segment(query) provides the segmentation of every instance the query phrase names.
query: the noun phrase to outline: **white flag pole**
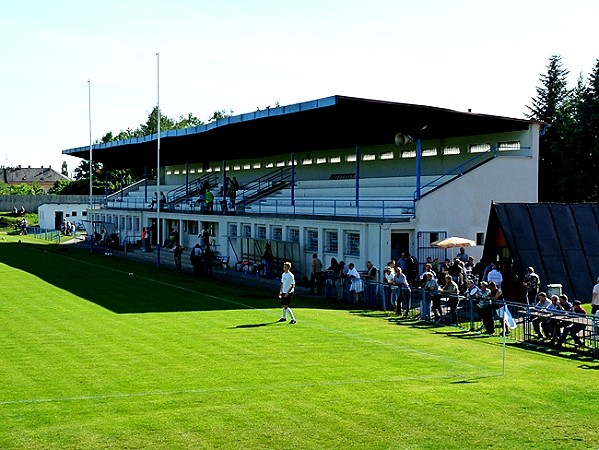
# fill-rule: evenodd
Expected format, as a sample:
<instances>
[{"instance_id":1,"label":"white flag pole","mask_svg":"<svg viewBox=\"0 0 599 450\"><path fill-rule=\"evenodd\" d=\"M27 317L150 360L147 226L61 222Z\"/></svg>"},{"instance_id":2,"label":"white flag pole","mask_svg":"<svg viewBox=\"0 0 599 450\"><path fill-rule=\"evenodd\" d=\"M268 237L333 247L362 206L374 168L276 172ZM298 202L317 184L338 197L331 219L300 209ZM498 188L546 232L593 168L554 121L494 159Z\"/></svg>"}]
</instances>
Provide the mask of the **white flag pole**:
<instances>
[{"instance_id":1,"label":"white flag pole","mask_svg":"<svg viewBox=\"0 0 599 450\"><path fill-rule=\"evenodd\" d=\"M90 252L93 252L93 201L93 197L92 168L93 167L92 162L93 158L92 153L92 132L91 109L91 80L88 80L88 110L89 132L89 175L90 179L89 186L90 191L89 194L89 205L88 220L90 221L90 225L88 229L88 237L90 240Z\"/></svg>"},{"instance_id":2,"label":"white flag pole","mask_svg":"<svg viewBox=\"0 0 599 450\"><path fill-rule=\"evenodd\" d=\"M160 121L161 117L160 106L160 74L159 53L156 53L157 61L157 134L157 192L157 226L157 233L156 237L157 247L157 267L160 267L161 232L161 222L160 213L162 205L161 202L162 201L160 187L160 144L161 126Z\"/></svg>"}]
</instances>

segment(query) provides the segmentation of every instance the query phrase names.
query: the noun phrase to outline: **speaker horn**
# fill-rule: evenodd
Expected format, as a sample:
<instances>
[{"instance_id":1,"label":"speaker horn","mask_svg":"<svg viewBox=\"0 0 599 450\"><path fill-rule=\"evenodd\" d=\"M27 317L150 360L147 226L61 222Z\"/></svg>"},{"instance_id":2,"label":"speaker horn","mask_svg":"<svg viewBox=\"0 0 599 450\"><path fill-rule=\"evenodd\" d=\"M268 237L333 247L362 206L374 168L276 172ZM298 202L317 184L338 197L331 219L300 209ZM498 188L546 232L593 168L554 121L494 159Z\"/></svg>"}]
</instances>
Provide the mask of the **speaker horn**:
<instances>
[{"instance_id":1,"label":"speaker horn","mask_svg":"<svg viewBox=\"0 0 599 450\"><path fill-rule=\"evenodd\" d=\"M413 138L410 135L402 133L397 133L395 136L395 144L398 146L404 146L413 142Z\"/></svg>"}]
</instances>

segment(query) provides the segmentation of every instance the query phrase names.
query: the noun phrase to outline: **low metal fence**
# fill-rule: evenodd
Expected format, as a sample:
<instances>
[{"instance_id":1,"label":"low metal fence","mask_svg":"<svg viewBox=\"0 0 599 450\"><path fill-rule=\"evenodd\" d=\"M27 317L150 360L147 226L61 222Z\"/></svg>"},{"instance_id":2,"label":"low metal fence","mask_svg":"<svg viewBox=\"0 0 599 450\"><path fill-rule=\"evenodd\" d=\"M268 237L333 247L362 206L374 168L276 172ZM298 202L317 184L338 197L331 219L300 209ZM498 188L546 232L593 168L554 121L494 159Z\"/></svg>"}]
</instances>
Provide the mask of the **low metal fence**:
<instances>
[{"instance_id":1,"label":"low metal fence","mask_svg":"<svg viewBox=\"0 0 599 450\"><path fill-rule=\"evenodd\" d=\"M418 287L403 288L365 279L342 277L327 273L324 280L324 292L326 297L340 303L359 306L366 309L392 311L408 318L456 326L469 331L492 332L492 334L504 334L511 340L558 350L573 350L599 359L599 318L562 311L540 310L519 302L505 301L491 304L486 310L481 309L474 301L462 295L446 295L428 296L424 290ZM483 318L489 313L487 325L493 326L493 330L485 329ZM440 309L435 314L435 305Z\"/></svg>"}]
</instances>

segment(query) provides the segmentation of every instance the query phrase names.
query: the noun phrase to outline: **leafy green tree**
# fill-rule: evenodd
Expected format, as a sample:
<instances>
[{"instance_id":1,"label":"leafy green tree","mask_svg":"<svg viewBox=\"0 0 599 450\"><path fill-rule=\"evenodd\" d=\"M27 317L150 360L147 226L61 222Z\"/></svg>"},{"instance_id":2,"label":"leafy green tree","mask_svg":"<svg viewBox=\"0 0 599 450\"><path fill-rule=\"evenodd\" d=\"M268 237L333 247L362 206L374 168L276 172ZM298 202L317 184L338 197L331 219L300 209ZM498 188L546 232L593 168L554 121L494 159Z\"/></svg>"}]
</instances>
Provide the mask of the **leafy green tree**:
<instances>
[{"instance_id":1,"label":"leafy green tree","mask_svg":"<svg viewBox=\"0 0 599 450\"><path fill-rule=\"evenodd\" d=\"M233 110L229 110L229 112L228 112L224 109L219 111L215 111L212 115L208 120L211 122L219 120L230 117L234 114Z\"/></svg>"}]
</instances>

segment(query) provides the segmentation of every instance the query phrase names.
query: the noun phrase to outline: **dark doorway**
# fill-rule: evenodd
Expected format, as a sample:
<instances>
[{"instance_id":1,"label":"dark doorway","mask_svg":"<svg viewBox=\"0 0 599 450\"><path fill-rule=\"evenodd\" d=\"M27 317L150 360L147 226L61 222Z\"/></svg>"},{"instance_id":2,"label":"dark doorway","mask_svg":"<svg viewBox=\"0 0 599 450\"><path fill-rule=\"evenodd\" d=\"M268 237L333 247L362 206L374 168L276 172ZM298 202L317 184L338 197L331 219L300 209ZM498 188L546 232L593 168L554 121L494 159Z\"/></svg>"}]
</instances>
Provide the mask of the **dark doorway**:
<instances>
[{"instance_id":1,"label":"dark doorway","mask_svg":"<svg viewBox=\"0 0 599 450\"><path fill-rule=\"evenodd\" d=\"M61 211L55 211L55 230L61 230L61 229L63 222L63 212Z\"/></svg>"},{"instance_id":2,"label":"dark doorway","mask_svg":"<svg viewBox=\"0 0 599 450\"><path fill-rule=\"evenodd\" d=\"M405 252L409 252L409 244L410 242L409 237L409 233L401 232L392 232L391 237L391 259L398 261L401 257L401 253Z\"/></svg>"}]
</instances>

